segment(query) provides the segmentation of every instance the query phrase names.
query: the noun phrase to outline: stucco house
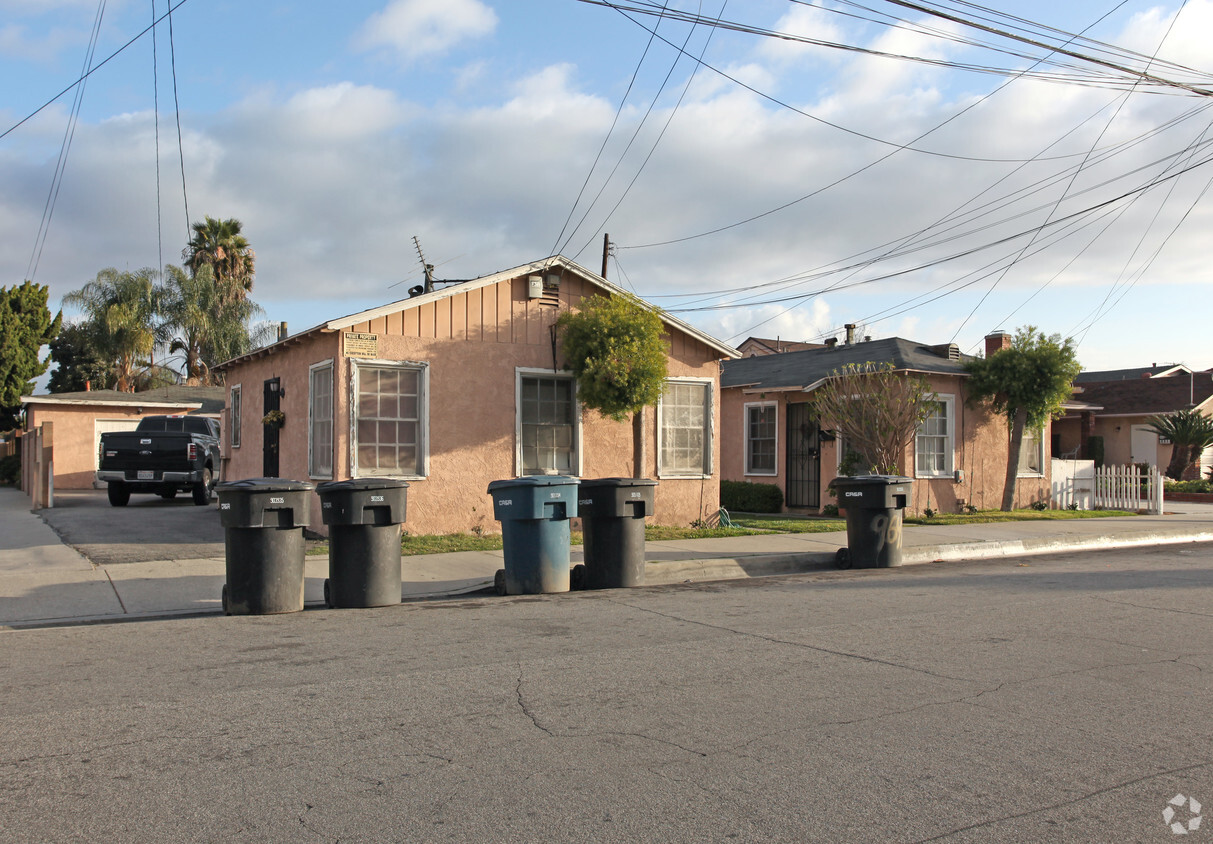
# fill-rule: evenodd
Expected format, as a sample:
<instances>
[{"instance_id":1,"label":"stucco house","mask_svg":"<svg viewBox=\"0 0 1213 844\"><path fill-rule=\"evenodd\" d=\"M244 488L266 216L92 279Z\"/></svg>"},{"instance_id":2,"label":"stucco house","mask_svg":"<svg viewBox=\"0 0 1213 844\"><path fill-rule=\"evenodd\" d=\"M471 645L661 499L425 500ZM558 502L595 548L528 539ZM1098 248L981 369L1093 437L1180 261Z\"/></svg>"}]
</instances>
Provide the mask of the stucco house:
<instances>
[{"instance_id":1,"label":"stucco house","mask_svg":"<svg viewBox=\"0 0 1213 844\"><path fill-rule=\"evenodd\" d=\"M1005 416L967 406L965 359L954 344L928 345L897 337L859 342L828 343L825 348L756 356L723 363L721 436L724 440L722 472L723 479L777 484L784 492L786 509L814 512L833 502L827 492L828 483L839 474L839 444L830 431L822 431L809 405L812 392L837 370L849 364L891 361L896 371L924 375L938 398L933 411L899 465L903 473L914 479L910 511L957 512L968 504L982 509L997 508L1001 503L1010 438ZM1041 436L1025 432L1014 506L1021 507L1048 496L1050 468L1044 446L1048 439L1048 429ZM998 332L986 338L987 355L1009 346L1011 336Z\"/></svg>"},{"instance_id":2,"label":"stucco house","mask_svg":"<svg viewBox=\"0 0 1213 844\"><path fill-rule=\"evenodd\" d=\"M556 256L326 322L221 365L228 391L223 446L226 478L270 476L312 481L381 476L409 481L406 529L415 532L499 531L485 490L491 481L535 474L563 474L588 478L634 476L632 423L613 422L579 406L576 384L563 359L555 325L558 316L593 294L622 295L625 291L564 257ZM660 406L645 413L643 476L657 479L654 522L685 525L718 507L720 443L716 433L720 399L719 360L738 356L735 349L664 313L670 374ZM262 423L272 409L283 414L281 428ZM314 496L312 526L322 531L318 500Z\"/></svg>"},{"instance_id":3,"label":"stucco house","mask_svg":"<svg viewBox=\"0 0 1213 844\"><path fill-rule=\"evenodd\" d=\"M221 387L165 386L137 393L108 390L95 390L20 397L26 413L25 430L30 432L47 421L53 423L55 489L85 489L94 487L94 474L97 468L98 447L101 433L134 429L142 417L154 415L196 413L219 419L223 409L225 390Z\"/></svg>"},{"instance_id":4,"label":"stucco house","mask_svg":"<svg viewBox=\"0 0 1213 844\"><path fill-rule=\"evenodd\" d=\"M1085 459L1091 459L1091 437L1101 437L1103 442L1103 462L1108 465L1146 463L1165 469L1171 458L1171 445L1148 428L1148 419L1153 416L1193 409L1207 416L1213 416L1213 371L1194 371L1182 365L1153 366L1134 369L1083 373L1074 382L1074 398L1080 406L1053 423L1054 453L1072 455ZM1213 465L1213 449L1208 449L1201 457L1201 476L1206 478Z\"/></svg>"}]
</instances>

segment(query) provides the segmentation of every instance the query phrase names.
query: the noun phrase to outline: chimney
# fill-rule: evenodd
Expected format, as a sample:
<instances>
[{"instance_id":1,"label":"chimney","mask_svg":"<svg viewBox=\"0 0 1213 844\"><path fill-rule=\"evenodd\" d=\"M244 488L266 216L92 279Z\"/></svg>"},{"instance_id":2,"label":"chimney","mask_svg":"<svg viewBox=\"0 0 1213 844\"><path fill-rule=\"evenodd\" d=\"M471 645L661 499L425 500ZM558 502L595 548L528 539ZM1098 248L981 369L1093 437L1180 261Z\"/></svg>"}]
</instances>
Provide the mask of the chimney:
<instances>
[{"instance_id":1,"label":"chimney","mask_svg":"<svg viewBox=\"0 0 1213 844\"><path fill-rule=\"evenodd\" d=\"M278 341L285 340L289 335L288 328L288 324L285 320L279 323L278 332Z\"/></svg>"},{"instance_id":2,"label":"chimney","mask_svg":"<svg viewBox=\"0 0 1213 844\"><path fill-rule=\"evenodd\" d=\"M856 324L849 324L844 325L846 331L845 338L845 344L849 346L854 343Z\"/></svg>"},{"instance_id":3,"label":"chimney","mask_svg":"<svg viewBox=\"0 0 1213 844\"><path fill-rule=\"evenodd\" d=\"M838 339L834 337L830 337L825 340L825 346L828 348L833 348L838 344Z\"/></svg>"},{"instance_id":4,"label":"chimney","mask_svg":"<svg viewBox=\"0 0 1213 844\"><path fill-rule=\"evenodd\" d=\"M85 390L86 392L91 391L91 380L86 380L85 385Z\"/></svg>"},{"instance_id":5,"label":"chimney","mask_svg":"<svg viewBox=\"0 0 1213 844\"><path fill-rule=\"evenodd\" d=\"M1011 347L1011 335L1002 331L995 331L985 337L985 354L987 358L1000 351Z\"/></svg>"}]
</instances>

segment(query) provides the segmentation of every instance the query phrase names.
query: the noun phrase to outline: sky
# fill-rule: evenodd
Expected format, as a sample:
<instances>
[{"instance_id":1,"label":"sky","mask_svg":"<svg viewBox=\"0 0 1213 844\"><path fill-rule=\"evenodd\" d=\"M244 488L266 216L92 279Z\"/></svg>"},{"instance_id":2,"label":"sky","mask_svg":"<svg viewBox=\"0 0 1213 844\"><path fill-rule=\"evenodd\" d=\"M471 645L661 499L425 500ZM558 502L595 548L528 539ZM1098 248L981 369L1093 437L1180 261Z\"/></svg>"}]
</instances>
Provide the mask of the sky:
<instances>
[{"instance_id":1,"label":"sky","mask_svg":"<svg viewBox=\"0 0 1213 844\"><path fill-rule=\"evenodd\" d=\"M169 0L0 0L0 286L30 279L49 288L52 309L108 266L132 270L180 263L191 220L237 217L257 256L253 295L271 322L287 321L292 332L402 298L423 278L417 243L439 279L471 279L560 253L597 273L610 235L609 279L733 346L750 336L819 342L856 323L861 336L902 338L981 352L985 334L1029 325L1074 339L1084 369L1104 370L1171 362L1213 368L1208 319L1210 218L1213 1L995 0L989 9L949 0L918 3L1041 43L1031 44L886 1L670 0L681 20L659 19L651 0L618 0L625 10L572 0L348 0L344 3L188 0Z\"/></svg>"}]
</instances>

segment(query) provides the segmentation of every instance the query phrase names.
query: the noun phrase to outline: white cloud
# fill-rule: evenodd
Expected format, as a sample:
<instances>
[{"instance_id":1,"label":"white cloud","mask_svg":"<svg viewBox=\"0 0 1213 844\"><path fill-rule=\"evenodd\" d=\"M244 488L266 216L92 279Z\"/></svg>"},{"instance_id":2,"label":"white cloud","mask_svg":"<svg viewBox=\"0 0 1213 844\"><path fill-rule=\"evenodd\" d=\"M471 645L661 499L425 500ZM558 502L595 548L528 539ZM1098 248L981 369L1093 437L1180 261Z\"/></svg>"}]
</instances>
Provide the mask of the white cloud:
<instances>
[{"instance_id":1,"label":"white cloud","mask_svg":"<svg viewBox=\"0 0 1213 844\"><path fill-rule=\"evenodd\" d=\"M486 36L493 32L498 22L497 14L488 6L478 0L391 0L385 8L368 19L356 38L356 45L363 49L389 48L407 60L445 53L462 41Z\"/></svg>"}]
</instances>

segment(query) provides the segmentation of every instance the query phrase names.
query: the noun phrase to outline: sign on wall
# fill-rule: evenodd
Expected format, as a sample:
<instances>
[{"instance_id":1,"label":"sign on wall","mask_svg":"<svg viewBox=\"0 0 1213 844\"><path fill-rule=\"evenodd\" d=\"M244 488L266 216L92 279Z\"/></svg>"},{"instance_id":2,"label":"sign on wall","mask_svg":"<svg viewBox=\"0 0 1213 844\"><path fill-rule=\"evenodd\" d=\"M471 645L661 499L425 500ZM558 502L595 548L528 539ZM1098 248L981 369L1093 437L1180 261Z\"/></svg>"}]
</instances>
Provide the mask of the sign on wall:
<instances>
[{"instance_id":1,"label":"sign on wall","mask_svg":"<svg viewBox=\"0 0 1213 844\"><path fill-rule=\"evenodd\" d=\"M344 355L348 358L378 358L378 335L373 333L345 332L343 336Z\"/></svg>"}]
</instances>

